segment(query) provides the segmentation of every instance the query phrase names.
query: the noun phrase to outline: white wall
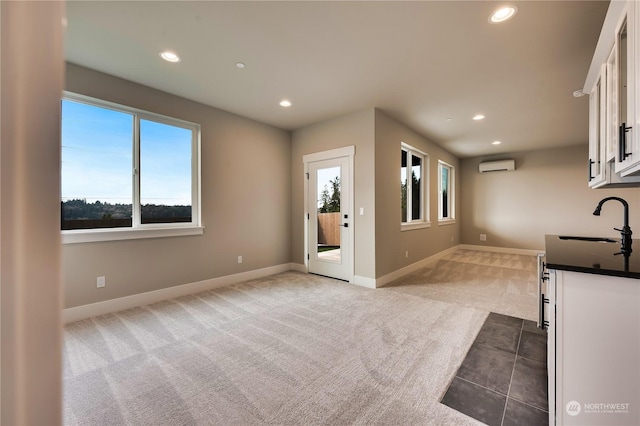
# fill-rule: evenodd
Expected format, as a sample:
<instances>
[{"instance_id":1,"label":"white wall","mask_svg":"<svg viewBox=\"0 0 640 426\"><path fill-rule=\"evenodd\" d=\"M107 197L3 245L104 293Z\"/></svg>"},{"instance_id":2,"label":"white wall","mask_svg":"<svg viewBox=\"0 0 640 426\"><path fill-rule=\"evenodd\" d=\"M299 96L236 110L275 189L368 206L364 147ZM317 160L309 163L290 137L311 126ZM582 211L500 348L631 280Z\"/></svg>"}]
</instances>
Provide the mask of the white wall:
<instances>
[{"instance_id":1,"label":"white wall","mask_svg":"<svg viewBox=\"0 0 640 426\"><path fill-rule=\"evenodd\" d=\"M62 21L64 2L10 2L2 1L0 5L1 24L0 69L2 93L0 111L1 128L0 141L0 293L1 305L0 378L0 422L4 425L54 425L62 422L61 347L61 304L59 217L60 113L59 109L64 73Z\"/></svg>"},{"instance_id":2,"label":"white wall","mask_svg":"<svg viewBox=\"0 0 640 426\"><path fill-rule=\"evenodd\" d=\"M601 217L593 216L593 211L601 199L610 196L620 196L630 204L630 225L637 239L640 234L640 188L618 189L589 189L587 182L587 169L588 149L587 144L573 147L508 154L497 157L476 157L462 160L462 197L461 201L462 243L468 244L540 250L544 248L544 234L555 234L612 237L619 238L620 233L612 229L623 225L623 210L621 203L609 202L604 206ZM482 161L514 157L516 161L516 171L478 174L478 164ZM479 233L487 234L487 242L479 242Z\"/></svg>"}]
</instances>

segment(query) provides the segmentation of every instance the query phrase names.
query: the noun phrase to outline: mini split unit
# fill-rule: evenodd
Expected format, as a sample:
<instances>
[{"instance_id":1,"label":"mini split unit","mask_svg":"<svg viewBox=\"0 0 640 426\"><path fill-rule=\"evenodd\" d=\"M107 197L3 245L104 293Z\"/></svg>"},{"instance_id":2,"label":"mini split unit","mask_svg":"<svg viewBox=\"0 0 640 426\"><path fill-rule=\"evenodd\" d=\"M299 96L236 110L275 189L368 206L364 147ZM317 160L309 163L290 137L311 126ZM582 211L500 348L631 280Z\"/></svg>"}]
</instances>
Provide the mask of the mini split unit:
<instances>
[{"instance_id":1,"label":"mini split unit","mask_svg":"<svg viewBox=\"0 0 640 426\"><path fill-rule=\"evenodd\" d=\"M482 173L500 171L511 171L515 170L515 160L510 159L508 160L504 160L487 162L483 162L479 164L479 172Z\"/></svg>"}]
</instances>

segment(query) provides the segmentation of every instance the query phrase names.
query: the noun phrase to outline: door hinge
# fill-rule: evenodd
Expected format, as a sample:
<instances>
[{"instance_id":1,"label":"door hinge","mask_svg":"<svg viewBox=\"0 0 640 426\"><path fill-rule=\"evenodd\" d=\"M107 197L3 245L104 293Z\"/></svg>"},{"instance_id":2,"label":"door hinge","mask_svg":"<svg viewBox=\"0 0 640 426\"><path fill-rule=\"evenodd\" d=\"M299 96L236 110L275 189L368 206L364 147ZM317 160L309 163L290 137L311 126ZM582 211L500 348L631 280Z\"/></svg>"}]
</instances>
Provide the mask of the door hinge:
<instances>
[{"instance_id":1,"label":"door hinge","mask_svg":"<svg viewBox=\"0 0 640 426\"><path fill-rule=\"evenodd\" d=\"M310 260L310 256L311 255L307 254L307 260Z\"/></svg>"},{"instance_id":2,"label":"door hinge","mask_svg":"<svg viewBox=\"0 0 640 426\"><path fill-rule=\"evenodd\" d=\"M305 173L306 175L307 180L309 180L310 176L309 173Z\"/></svg>"},{"instance_id":3,"label":"door hinge","mask_svg":"<svg viewBox=\"0 0 640 426\"><path fill-rule=\"evenodd\" d=\"M307 214L307 220L311 219L310 218L310 214L308 212Z\"/></svg>"}]
</instances>

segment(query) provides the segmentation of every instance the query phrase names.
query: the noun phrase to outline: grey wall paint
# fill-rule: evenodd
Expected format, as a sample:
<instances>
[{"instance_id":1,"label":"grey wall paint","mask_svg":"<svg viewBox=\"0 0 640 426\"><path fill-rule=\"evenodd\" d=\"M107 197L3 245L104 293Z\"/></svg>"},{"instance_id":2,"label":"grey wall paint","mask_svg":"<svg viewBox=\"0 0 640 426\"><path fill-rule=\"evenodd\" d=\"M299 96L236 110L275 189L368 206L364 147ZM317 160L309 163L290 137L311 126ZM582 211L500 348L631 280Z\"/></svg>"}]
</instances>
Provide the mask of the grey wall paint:
<instances>
[{"instance_id":1,"label":"grey wall paint","mask_svg":"<svg viewBox=\"0 0 640 426\"><path fill-rule=\"evenodd\" d=\"M623 226L622 206L616 202L610 202L605 205L600 217L593 216L592 212L600 200L608 196L618 196L628 200L631 209L630 224L637 236L640 232L640 188L610 189L589 189L587 183L586 163L588 156L588 146L583 145L566 148L518 153L491 157L481 157L462 160L462 243L468 244L540 250L544 248L544 234L550 234L619 237L619 233L611 228ZM478 164L482 161L514 157L517 169L513 172L478 173ZM479 233L487 234L487 242L479 242Z\"/></svg>"},{"instance_id":2,"label":"grey wall paint","mask_svg":"<svg viewBox=\"0 0 640 426\"><path fill-rule=\"evenodd\" d=\"M65 307L71 307L282 264L290 263L291 218L291 133L255 121L72 64L67 65L66 90L194 122L201 124L202 202L202 222L205 227L204 235L184 237L63 245L63 279L65 291ZM106 276L107 286L96 290L96 276ZM238 255L243 255L243 264L237 264Z\"/></svg>"},{"instance_id":3,"label":"grey wall paint","mask_svg":"<svg viewBox=\"0 0 640 426\"><path fill-rule=\"evenodd\" d=\"M303 156L305 155L348 146L355 146L354 166L353 199L355 216L352 222L354 227L354 275L375 279L374 186L374 110L370 109L305 127L294 131L292 135L291 174L292 192L291 197L292 237L291 241L292 261L304 265L304 219L304 173ZM360 206L365 209L365 215L359 215Z\"/></svg>"},{"instance_id":4,"label":"grey wall paint","mask_svg":"<svg viewBox=\"0 0 640 426\"><path fill-rule=\"evenodd\" d=\"M379 278L460 243L512 248L543 249L544 233L616 236L613 226L621 226L621 208L607 205L599 219L590 214L597 203L604 196L617 195L627 199L632 206L631 227L640 231L640 189L590 190L586 185L584 167L587 150L585 146L461 160L378 110L370 109L305 127L291 133L124 80L69 64L67 70L67 90L199 123L202 127L202 195L204 236L64 245L63 262L66 308L291 262L304 264L304 192L303 155L352 145L356 147L354 174L355 275L367 278ZM401 141L407 143L429 154L431 228L400 232L400 189L398 175ZM437 220L437 163L440 158L456 167L456 224L439 226ZM483 174L477 172L478 162L507 157L516 159L516 172ZM95 278L102 275L107 276L107 288L95 289ZM479 233L487 234L487 242L479 242ZM243 265L236 264L238 254L244 257Z\"/></svg>"},{"instance_id":5,"label":"grey wall paint","mask_svg":"<svg viewBox=\"0 0 640 426\"><path fill-rule=\"evenodd\" d=\"M442 160L454 166L456 170L456 198L460 197L459 161L456 157L380 111L376 109L375 124L375 145L376 221L375 229L376 239L376 277L381 277L442 251L459 243L460 218L461 214L458 201L456 205L456 224L438 226L438 176L438 160ZM424 152L429 155L430 216L431 228L401 231L401 193L400 180L401 146L402 141ZM405 258L405 251L409 251L409 257Z\"/></svg>"},{"instance_id":6,"label":"grey wall paint","mask_svg":"<svg viewBox=\"0 0 640 426\"><path fill-rule=\"evenodd\" d=\"M293 225L292 256L294 262L304 263L304 200L303 155L351 145L356 145L354 194L355 228L355 275L368 278L379 278L457 244L459 240L459 222L452 225L437 226L437 162L439 158L458 168L460 160L377 109L371 109L302 128L293 132L292 145L292 176L293 190L292 221ZM430 206L432 222L432 228L400 232L400 145L403 141L430 154ZM460 193L459 178L456 182L456 193ZM364 208L365 214L359 215L360 208ZM404 258L407 250L410 254L409 258Z\"/></svg>"}]
</instances>

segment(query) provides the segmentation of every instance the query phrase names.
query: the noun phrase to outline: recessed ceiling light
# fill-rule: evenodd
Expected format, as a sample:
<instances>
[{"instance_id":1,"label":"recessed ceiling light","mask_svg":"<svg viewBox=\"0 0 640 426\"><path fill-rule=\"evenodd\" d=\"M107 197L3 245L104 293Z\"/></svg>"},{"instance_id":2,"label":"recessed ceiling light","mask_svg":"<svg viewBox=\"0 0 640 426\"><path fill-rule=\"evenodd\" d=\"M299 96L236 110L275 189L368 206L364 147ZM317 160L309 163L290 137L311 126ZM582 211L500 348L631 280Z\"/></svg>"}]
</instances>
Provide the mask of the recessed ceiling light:
<instances>
[{"instance_id":1,"label":"recessed ceiling light","mask_svg":"<svg viewBox=\"0 0 640 426\"><path fill-rule=\"evenodd\" d=\"M285 99L285 100L280 101L280 106L285 107L289 107L293 104L290 101Z\"/></svg>"},{"instance_id":2,"label":"recessed ceiling light","mask_svg":"<svg viewBox=\"0 0 640 426\"><path fill-rule=\"evenodd\" d=\"M513 6L507 6L501 8L497 10L490 16L489 21L492 23L498 23L503 22L513 17L517 12L517 7Z\"/></svg>"},{"instance_id":3,"label":"recessed ceiling light","mask_svg":"<svg viewBox=\"0 0 640 426\"><path fill-rule=\"evenodd\" d=\"M240 69L244 69L245 68L245 64L242 62L236 62L235 66Z\"/></svg>"},{"instance_id":4,"label":"recessed ceiling light","mask_svg":"<svg viewBox=\"0 0 640 426\"><path fill-rule=\"evenodd\" d=\"M484 115L480 114L473 116L473 120L480 121L478 120L482 120L486 117Z\"/></svg>"},{"instance_id":5,"label":"recessed ceiling light","mask_svg":"<svg viewBox=\"0 0 640 426\"><path fill-rule=\"evenodd\" d=\"M501 141L496 141L498 140L494 141L491 143L494 145L500 145L501 143Z\"/></svg>"},{"instance_id":6,"label":"recessed ceiling light","mask_svg":"<svg viewBox=\"0 0 640 426\"><path fill-rule=\"evenodd\" d=\"M161 58L165 60L166 61L174 63L180 62L180 60L181 60L179 56L173 52L169 51L164 51L160 53Z\"/></svg>"},{"instance_id":7,"label":"recessed ceiling light","mask_svg":"<svg viewBox=\"0 0 640 426\"><path fill-rule=\"evenodd\" d=\"M453 121L453 118L446 118L446 121L449 122Z\"/></svg>"}]
</instances>

